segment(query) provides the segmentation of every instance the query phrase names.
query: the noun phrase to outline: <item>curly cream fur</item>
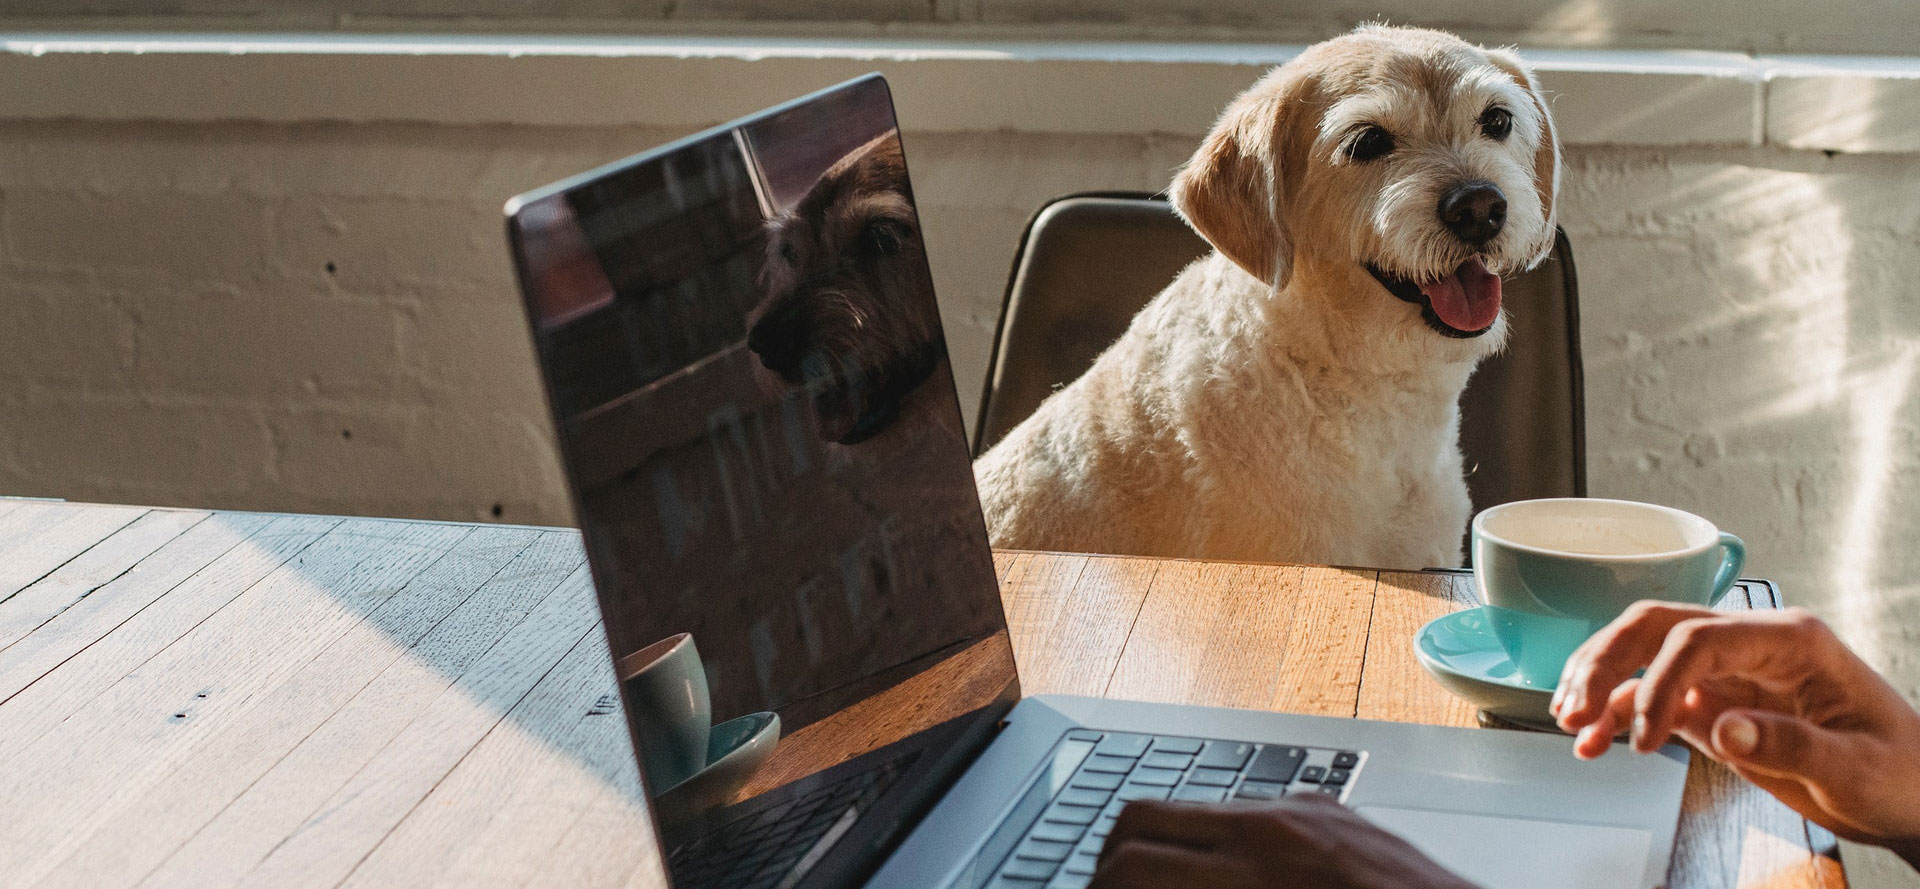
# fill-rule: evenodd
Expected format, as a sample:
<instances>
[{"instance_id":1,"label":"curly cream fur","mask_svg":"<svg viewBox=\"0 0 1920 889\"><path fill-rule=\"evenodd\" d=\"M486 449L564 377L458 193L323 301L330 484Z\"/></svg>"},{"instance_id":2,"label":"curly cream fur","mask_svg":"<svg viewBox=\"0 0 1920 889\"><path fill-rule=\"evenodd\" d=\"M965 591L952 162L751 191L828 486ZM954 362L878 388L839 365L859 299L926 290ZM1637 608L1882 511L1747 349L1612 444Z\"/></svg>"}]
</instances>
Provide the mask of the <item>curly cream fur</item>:
<instances>
[{"instance_id":1,"label":"curly cream fur","mask_svg":"<svg viewBox=\"0 0 1920 889\"><path fill-rule=\"evenodd\" d=\"M1547 107L1530 73L1511 54L1477 48L1440 32L1372 26L1315 46L1269 74L1234 101L1172 185L1175 209L1217 249L1192 265L1138 314L1119 341L975 463L994 545L1003 547L1412 568L1457 565L1469 508L1458 446L1458 399L1475 365L1505 341L1505 317L1479 338L1451 339L1427 327L1419 307L1393 297L1365 270L1366 263L1406 277L1440 277L1473 256L1502 276L1541 262L1552 245L1559 152ZM1437 216L1438 196L1457 182L1494 181L1508 198L1508 221L1493 242L1471 247L1450 235ZM1382 125L1395 135L1396 151L1371 162L1356 162L1341 147L1355 125ZM1496 141L1480 134L1479 115L1496 102L1513 114L1512 136Z\"/></svg>"}]
</instances>

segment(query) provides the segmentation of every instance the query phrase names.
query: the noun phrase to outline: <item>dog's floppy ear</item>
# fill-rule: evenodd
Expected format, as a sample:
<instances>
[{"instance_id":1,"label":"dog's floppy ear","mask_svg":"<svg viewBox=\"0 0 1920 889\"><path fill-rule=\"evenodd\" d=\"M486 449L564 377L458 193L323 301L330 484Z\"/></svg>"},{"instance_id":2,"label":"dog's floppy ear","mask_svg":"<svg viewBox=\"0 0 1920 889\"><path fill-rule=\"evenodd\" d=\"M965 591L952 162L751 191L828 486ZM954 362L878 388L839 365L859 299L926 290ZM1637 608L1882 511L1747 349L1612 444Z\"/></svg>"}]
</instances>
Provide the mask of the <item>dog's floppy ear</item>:
<instances>
[{"instance_id":1,"label":"dog's floppy ear","mask_svg":"<svg viewBox=\"0 0 1920 889\"><path fill-rule=\"evenodd\" d=\"M1281 137L1283 118L1290 104L1284 84L1262 81L1232 102L1197 151L1175 177L1169 189L1172 204L1181 217L1219 251L1250 274L1276 288L1285 286L1291 272L1292 240L1277 190L1282 172Z\"/></svg>"},{"instance_id":2,"label":"dog's floppy ear","mask_svg":"<svg viewBox=\"0 0 1920 889\"><path fill-rule=\"evenodd\" d=\"M1530 263L1542 262L1553 245L1552 231L1555 224L1556 197L1559 184L1560 165L1560 148L1556 129L1543 94L1533 74L1515 54L1502 50L1486 50L1490 60L1524 88L1540 121L1539 146L1535 153L1534 177L1548 236Z\"/></svg>"}]
</instances>

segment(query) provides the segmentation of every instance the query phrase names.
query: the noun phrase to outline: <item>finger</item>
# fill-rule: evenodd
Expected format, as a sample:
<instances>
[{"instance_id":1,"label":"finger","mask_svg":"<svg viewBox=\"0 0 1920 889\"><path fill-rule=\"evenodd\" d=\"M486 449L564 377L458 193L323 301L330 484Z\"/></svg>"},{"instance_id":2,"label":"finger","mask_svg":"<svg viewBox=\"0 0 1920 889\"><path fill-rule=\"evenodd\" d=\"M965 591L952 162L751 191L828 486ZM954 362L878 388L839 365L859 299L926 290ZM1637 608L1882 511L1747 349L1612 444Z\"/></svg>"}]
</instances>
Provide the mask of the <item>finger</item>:
<instances>
[{"instance_id":1,"label":"finger","mask_svg":"<svg viewBox=\"0 0 1920 889\"><path fill-rule=\"evenodd\" d=\"M1665 743L1682 718L1682 703L1688 691L1709 680L1746 674L1765 665L1777 668L1794 654L1805 655L1803 626L1778 615L1744 615L1740 617L1721 616L1688 620L1674 627L1644 673L1637 695L1631 731L1635 750L1648 753Z\"/></svg>"},{"instance_id":2,"label":"finger","mask_svg":"<svg viewBox=\"0 0 1920 889\"><path fill-rule=\"evenodd\" d=\"M1104 854L1088 889L1162 889L1169 886L1241 887L1249 885L1246 872L1222 856L1179 845L1167 844L1141 839L1132 839L1116 846L1110 836L1108 847L1112 854Z\"/></svg>"},{"instance_id":3,"label":"finger","mask_svg":"<svg viewBox=\"0 0 1920 889\"><path fill-rule=\"evenodd\" d=\"M1720 714L1736 707L1752 708L1752 701L1739 702L1729 697L1721 687L1724 683L1704 682L1688 690L1683 697L1681 713L1674 733L1701 750L1711 750L1711 735L1714 724Z\"/></svg>"},{"instance_id":4,"label":"finger","mask_svg":"<svg viewBox=\"0 0 1920 889\"><path fill-rule=\"evenodd\" d=\"M1596 759L1609 751L1631 720L1639 679L1630 679L1615 690L1600 718L1575 732L1574 752L1577 757L1584 760ZM1726 698L1698 687L1686 695L1676 733L1702 750L1710 750L1709 738L1715 718L1732 705Z\"/></svg>"},{"instance_id":5,"label":"finger","mask_svg":"<svg viewBox=\"0 0 1920 889\"><path fill-rule=\"evenodd\" d=\"M1595 720L1578 729L1574 745L1574 753L1579 759L1590 760L1603 756L1612 746L1613 741L1631 717L1635 692L1641 680L1629 679L1613 690L1609 698L1608 705Z\"/></svg>"},{"instance_id":6,"label":"finger","mask_svg":"<svg viewBox=\"0 0 1920 889\"><path fill-rule=\"evenodd\" d=\"M1716 758L1743 769L1801 781L1823 787L1833 769L1859 769L1862 765L1845 749L1848 745L1836 734L1799 718L1783 714L1753 710L1730 710L1720 715L1711 728L1711 750Z\"/></svg>"},{"instance_id":7,"label":"finger","mask_svg":"<svg viewBox=\"0 0 1920 889\"><path fill-rule=\"evenodd\" d=\"M1566 730L1577 730L1601 716L1613 689L1651 661L1658 653L1669 630L1685 621L1711 615L1711 611L1703 608L1656 601L1641 601L1631 606L1619 617L1588 639L1569 658L1556 691L1552 711Z\"/></svg>"},{"instance_id":8,"label":"finger","mask_svg":"<svg viewBox=\"0 0 1920 889\"><path fill-rule=\"evenodd\" d=\"M1235 832L1231 817L1225 809L1199 804L1142 800L1131 802L1122 809L1114 824L1101 853L1103 859L1113 850L1130 840L1149 840L1157 843L1181 845L1204 850L1214 848L1229 840Z\"/></svg>"}]
</instances>

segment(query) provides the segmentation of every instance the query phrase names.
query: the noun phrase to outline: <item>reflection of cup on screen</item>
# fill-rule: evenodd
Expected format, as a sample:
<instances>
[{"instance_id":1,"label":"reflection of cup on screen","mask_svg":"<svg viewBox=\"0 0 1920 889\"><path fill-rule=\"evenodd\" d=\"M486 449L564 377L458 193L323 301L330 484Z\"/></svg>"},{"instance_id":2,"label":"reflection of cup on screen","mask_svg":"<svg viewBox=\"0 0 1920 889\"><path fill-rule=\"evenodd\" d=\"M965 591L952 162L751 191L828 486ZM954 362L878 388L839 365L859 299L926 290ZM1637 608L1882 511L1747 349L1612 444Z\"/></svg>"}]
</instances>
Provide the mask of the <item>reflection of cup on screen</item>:
<instances>
[{"instance_id":1,"label":"reflection of cup on screen","mask_svg":"<svg viewBox=\"0 0 1920 889\"><path fill-rule=\"evenodd\" d=\"M707 677L691 634L682 633L661 640L620 659L616 666L635 728L640 756L650 789L658 794L687 779L706 765L711 721L711 705Z\"/></svg>"}]
</instances>

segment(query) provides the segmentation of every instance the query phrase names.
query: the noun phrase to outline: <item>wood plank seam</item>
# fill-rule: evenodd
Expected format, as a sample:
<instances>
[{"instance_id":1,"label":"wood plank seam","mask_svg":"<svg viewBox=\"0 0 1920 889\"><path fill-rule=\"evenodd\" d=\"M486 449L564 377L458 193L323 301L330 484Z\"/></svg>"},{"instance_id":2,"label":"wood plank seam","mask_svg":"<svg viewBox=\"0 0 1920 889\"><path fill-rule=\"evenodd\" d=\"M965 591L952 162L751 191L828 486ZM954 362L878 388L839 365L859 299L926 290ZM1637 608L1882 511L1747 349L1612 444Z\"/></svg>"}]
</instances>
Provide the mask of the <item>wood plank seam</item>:
<instances>
[{"instance_id":1,"label":"wood plank seam","mask_svg":"<svg viewBox=\"0 0 1920 889\"><path fill-rule=\"evenodd\" d=\"M364 679L328 690L337 700L325 710L315 710L299 718L305 725L298 738L278 741L270 761L254 760L244 766L249 775L244 785L224 791L218 806L198 814L192 831L167 844L168 853L154 858L141 879L143 884L176 885L199 876L204 878L186 884L226 885L238 877L232 874L219 879L191 873L191 865L182 865L175 859L194 860L193 855L205 853L206 835L234 824L233 810L274 792L259 787L284 787L280 770L292 757L309 752L306 745L320 730L337 727L334 718L392 666L413 654L435 636L422 625L408 625L402 620L389 626L386 619L403 617L424 595L436 608L452 614L474 594L496 580L543 536L525 534L524 530L477 526L448 545L446 551L411 577L383 602L367 612L366 620L374 623L389 641L405 644L381 651ZM444 600L435 590L446 578L458 576L463 567L479 564L486 571L462 578ZM322 664L337 656L331 642L317 648L307 665ZM283 685L261 693L265 700L302 680L298 670ZM230 847L224 853L229 862L241 856ZM506 540L509 553L485 552L499 547ZM436 628L445 620L444 614L431 621ZM468 546L475 546L482 552L465 555ZM459 562L447 571L449 559ZM487 560L497 560L497 565L485 566ZM327 675L324 670L308 675ZM420 527L437 527L423 522Z\"/></svg>"},{"instance_id":2,"label":"wood plank seam","mask_svg":"<svg viewBox=\"0 0 1920 889\"><path fill-rule=\"evenodd\" d=\"M70 653L39 676L0 700L0 705L4 705L19 695L26 692L42 679L53 674L72 660L83 655L101 640L108 638L123 627L136 620L150 608L163 601L176 590L194 580L228 554L251 541L254 536L265 532L274 526L270 523L260 527L246 537L236 541L217 557L185 577L123 618L106 631L97 635L94 640ZM292 561L324 537L331 529L340 523L338 519L326 531L322 531L278 563L282 565ZM127 669L127 673L134 672L165 650L164 646L157 648L138 664ZM267 571L248 585L247 590L271 576L272 571ZM183 635L199 625L218 610L210 613L183 631ZM37 736L25 740L31 743ZM244 588L235 597L245 593ZM84 706L86 702L81 702L79 706Z\"/></svg>"},{"instance_id":3,"label":"wood plank seam","mask_svg":"<svg viewBox=\"0 0 1920 889\"><path fill-rule=\"evenodd\" d=\"M0 596L0 604L4 604L22 591L45 579L88 551L92 546L124 529L152 510L141 510L132 514L123 522L102 534L92 543L52 566L37 576ZM88 517L90 513L80 512L59 521L44 530L49 533L71 522Z\"/></svg>"},{"instance_id":4,"label":"wood plank seam","mask_svg":"<svg viewBox=\"0 0 1920 889\"><path fill-rule=\"evenodd\" d=\"M1359 667L1359 681L1356 685L1356 692L1350 717L1358 719L1366 682L1368 657L1371 646L1374 623L1380 604L1380 572L1376 571L1373 574L1373 584L1369 604L1369 615L1367 627L1361 644L1361 659Z\"/></svg>"},{"instance_id":5,"label":"wood plank seam","mask_svg":"<svg viewBox=\"0 0 1920 889\"><path fill-rule=\"evenodd\" d=\"M302 749L303 745L328 724L328 720L322 719L309 726L299 739L287 747L217 810L208 815L203 823L177 845L172 853L159 859L139 879L145 881L167 863L169 857L192 844L211 825L215 824L236 801L244 797L286 760ZM395 658L408 656L425 640L433 636L433 631L452 618L490 583L496 580L513 565L518 558L538 542L539 536L533 536L507 556L501 559L500 565L460 596L458 603L451 607L418 635L407 648L397 653ZM425 567L388 597L389 601L403 596L417 583L433 578L434 570L459 551L460 546L481 529L473 529L448 546L446 553ZM348 698L379 679L380 671L374 671ZM306 663L311 664L326 656L328 646L320 646ZM379 612L379 607L368 611L369 617ZM490 531L501 530L485 527Z\"/></svg>"},{"instance_id":6,"label":"wood plank seam","mask_svg":"<svg viewBox=\"0 0 1920 889\"><path fill-rule=\"evenodd\" d=\"M298 826L276 840L249 868L239 884L279 886L297 882L336 885L348 872L321 875L315 869L353 868L399 824L403 823L488 733L492 732L560 662L563 656L598 631L590 575L581 559L575 557L576 568L541 598L538 605L517 620L512 630L494 640L484 653L435 696L401 733L383 740L380 752L356 766L345 780L330 788L328 798ZM514 673L503 670L509 664L536 664L538 672ZM429 750L425 762L415 747L425 741L446 749ZM383 809L394 793L393 809ZM495 700L492 690L506 693Z\"/></svg>"},{"instance_id":7,"label":"wood plank seam","mask_svg":"<svg viewBox=\"0 0 1920 889\"><path fill-rule=\"evenodd\" d=\"M58 726L59 736L44 735L36 747L59 742L62 750L112 751L113 735L88 731L103 720L146 722L138 718L153 692L191 693L192 688L169 687L185 673L182 664L218 664L217 671L229 671L235 695L222 694L194 705L194 718L176 712L166 741L149 748L151 756L100 756L104 768L69 775L81 795L90 787L101 794L91 807L48 806L61 820L45 819L33 827L9 830L14 844L37 844L48 863L56 862L85 841L90 829L143 798L136 788L158 785L207 740L203 733L243 718L266 695L297 673L305 645L323 649L364 621L429 564L474 531L398 525L398 532L373 536L357 532L365 526L348 521L325 537L329 549L311 562L282 563L269 586L251 585L245 595L229 599L93 700L105 702ZM308 635L300 639L269 633L270 645L250 646L243 641L262 624ZM44 787L52 777L24 780L21 787Z\"/></svg>"},{"instance_id":8,"label":"wood plank seam","mask_svg":"<svg viewBox=\"0 0 1920 889\"><path fill-rule=\"evenodd\" d=\"M511 555L502 560L502 564L463 596L454 607L449 609L427 627L420 637L422 639L432 636L434 632L457 614L490 584L498 580L501 575L514 566L516 561L539 542L539 537L531 538ZM414 644L407 649L408 654L420 643L418 639ZM523 526L502 526L514 530L523 529ZM431 566L422 572L423 576L431 570Z\"/></svg>"},{"instance_id":9,"label":"wood plank seam","mask_svg":"<svg viewBox=\"0 0 1920 889\"><path fill-rule=\"evenodd\" d=\"M1160 573L1160 564L1156 562L1153 567L1152 572L1145 580L1144 584L1149 593L1141 596L1132 616L1128 621L1126 634L1122 638L1117 650L1121 652L1125 652L1150 596L1150 592ZM1121 657L1116 657L1102 686L1101 697L1109 697L1112 685L1119 672Z\"/></svg>"},{"instance_id":10,"label":"wood plank seam","mask_svg":"<svg viewBox=\"0 0 1920 889\"><path fill-rule=\"evenodd\" d=\"M550 795L557 791L573 797L615 795L637 805L644 796L637 782L620 782L616 758L633 759L622 715L590 715L580 703L614 682L603 634L590 630L492 729L378 842L341 886L389 886L556 885L541 879L540 863L587 813L586 805L552 813ZM438 864L438 876L422 872L421 858ZM461 804L484 798L484 807ZM509 837L518 848L507 850Z\"/></svg>"},{"instance_id":11,"label":"wood plank seam","mask_svg":"<svg viewBox=\"0 0 1920 889\"><path fill-rule=\"evenodd\" d=\"M284 533L287 527L311 526L311 539L321 534L321 521L270 517L241 513L204 525L162 548L162 553L206 529L208 535L224 542L219 549L202 552L188 548L193 554L185 572L175 572L168 566L156 566L152 572L126 578L127 592L119 592L121 583L111 585L117 592L97 595L44 626L24 641L33 642L57 627L67 639L52 643L53 662L34 657L30 648L24 661L0 657L0 706L0 716L14 716L24 700L47 689L41 683L49 677L61 678L97 659L106 647L179 601L182 592L208 586L217 575L226 575L242 546L270 540L266 534L291 538L309 535ZM88 684L103 690L132 668L108 655L107 671ZM86 699L68 699L56 707L63 717L84 706ZM122 614L114 606L121 603L120 595L132 596L131 607ZM258 566L262 576L281 563ZM222 533L223 529L245 528L238 536ZM252 548L260 553L276 551L270 546ZM5 737L5 719L0 719L0 739ZM9 666L25 666L9 677ZM149 588L142 585L155 578L160 582ZM331 527L338 520L327 520L323 527ZM27 742L16 736L7 742ZM78 622L63 626L71 617ZM104 622L95 624L96 617L104 617ZM18 654L22 649L16 646L11 653Z\"/></svg>"},{"instance_id":12,"label":"wood plank seam","mask_svg":"<svg viewBox=\"0 0 1920 889\"><path fill-rule=\"evenodd\" d=\"M77 605L99 590L125 577L141 564L145 557L143 555L112 576L91 585L70 602L53 611L19 637L0 644L0 654L16 643ZM0 605L26 594L39 584L58 574L61 570L95 551L100 545L95 544L40 578L22 587L11 596L0 600ZM150 551L149 555L184 535L214 515L208 511ZM120 530L130 529L141 520L158 511L150 510ZM117 531L100 540L102 544L111 540L121 532Z\"/></svg>"},{"instance_id":13,"label":"wood plank seam","mask_svg":"<svg viewBox=\"0 0 1920 889\"><path fill-rule=\"evenodd\" d=\"M328 537L343 522L337 522L326 531L316 536L279 563L281 567L297 561L301 554ZM198 629L215 616L219 614L222 609L214 609L201 617L185 629L178 638L183 638ZM162 646L157 648L127 671L128 675L136 673L142 668L148 665L153 659L162 655L167 651L167 646ZM273 577L275 572L269 572L262 576L252 581L244 588L236 592L234 596L228 599L228 603L243 596L261 583ZM148 604L127 619L130 621L154 603ZM164 600L167 595L162 595L153 601L157 602ZM122 621L120 625L124 625L127 621ZM89 699L89 704L94 699ZM105 693L104 689L101 694Z\"/></svg>"},{"instance_id":14,"label":"wood plank seam","mask_svg":"<svg viewBox=\"0 0 1920 889\"><path fill-rule=\"evenodd\" d=\"M604 632L599 624L595 623L540 675L512 704L501 709L496 720L473 745L461 753L446 770L436 777L431 786L408 806L406 810L386 832L386 837L413 816L420 806L433 796L440 787L473 753L484 739L494 731L544 683L548 680L575 651L595 634ZM361 852L347 871L333 886L341 886L350 880L352 876L382 844L377 841Z\"/></svg>"}]
</instances>

